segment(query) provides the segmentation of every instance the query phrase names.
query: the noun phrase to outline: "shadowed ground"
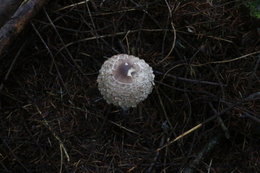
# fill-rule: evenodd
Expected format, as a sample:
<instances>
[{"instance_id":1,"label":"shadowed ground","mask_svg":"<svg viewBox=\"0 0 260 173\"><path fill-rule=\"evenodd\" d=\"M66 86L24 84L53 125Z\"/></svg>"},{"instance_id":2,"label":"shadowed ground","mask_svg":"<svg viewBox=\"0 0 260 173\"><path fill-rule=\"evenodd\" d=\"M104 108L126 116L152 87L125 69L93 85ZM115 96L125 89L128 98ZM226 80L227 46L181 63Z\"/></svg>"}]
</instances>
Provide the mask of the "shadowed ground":
<instances>
[{"instance_id":1,"label":"shadowed ground","mask_svg":"<svg viewBox=\"0 0 260 173\"><path fill-rule=\"evenodd\" d=\"M259 142L260 130L260 44L259 19L253 18L242 1L180 1L170 0L138 1L128 0L116 1L106 0L102 1L94 0L90 1L60 0L51 2L30 23L0 59L0 172L79 172L187 172L260 172L260 153ZM98 93L96 79L101 65L107 58L120 53L128 53L142 58L153 67L155 75L155 87L151 95L136 108L123 112L118 108L107 104Z\"/></svg>"}]
</instances>

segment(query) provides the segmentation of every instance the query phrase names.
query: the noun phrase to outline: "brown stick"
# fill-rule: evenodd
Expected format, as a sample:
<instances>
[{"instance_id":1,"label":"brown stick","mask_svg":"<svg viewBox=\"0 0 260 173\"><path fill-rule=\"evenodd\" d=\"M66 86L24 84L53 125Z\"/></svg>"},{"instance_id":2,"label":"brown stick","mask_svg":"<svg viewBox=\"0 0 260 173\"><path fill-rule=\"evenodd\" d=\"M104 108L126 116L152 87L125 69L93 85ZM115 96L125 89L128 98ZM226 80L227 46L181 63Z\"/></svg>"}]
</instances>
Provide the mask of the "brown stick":
<instances>
[{"instance_id":1,"label":"brown stick","mask_svg":"<svg viewBox=\"0 0 260 173\"><path fill-rule=\"evenodd\" d=\"M0 27L2 27L10 18L15 12L23 1L24 0L0 0Z\"/></svg>"},{"instance_id":2,"label":"brown stick","mask_svg":"<svg viewBox=\"0 0 260 173\"><path fill-rule=\"evenodd\" d=\"M0 55L2 54L5 49L9 46L12 41L24 28L29 22L32 19L48 0L25 0L24 2L17 10L11 18L10 20L5 23L5 25L0 28Z\"/></svg>"}]
</instances>

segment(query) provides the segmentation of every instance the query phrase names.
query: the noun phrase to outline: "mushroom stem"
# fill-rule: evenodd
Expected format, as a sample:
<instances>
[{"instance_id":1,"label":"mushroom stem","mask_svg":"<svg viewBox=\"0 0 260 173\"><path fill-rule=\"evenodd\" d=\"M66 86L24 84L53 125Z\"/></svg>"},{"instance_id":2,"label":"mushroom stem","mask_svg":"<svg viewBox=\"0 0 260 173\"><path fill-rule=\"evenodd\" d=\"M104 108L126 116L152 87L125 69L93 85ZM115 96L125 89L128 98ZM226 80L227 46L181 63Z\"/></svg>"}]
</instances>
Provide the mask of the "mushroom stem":
<instances>
[{"instance_id":1,"label":"mushroom stem","mask_svg":"<svg viewBox=\"0 0 260 173\"><path fill-rule=\"evenodd\" d=\"M127 108L123 107L122 109L121 107L121 113L123 116L127 116L129 113L129 108Z\"/></svg>"}]
</instances>

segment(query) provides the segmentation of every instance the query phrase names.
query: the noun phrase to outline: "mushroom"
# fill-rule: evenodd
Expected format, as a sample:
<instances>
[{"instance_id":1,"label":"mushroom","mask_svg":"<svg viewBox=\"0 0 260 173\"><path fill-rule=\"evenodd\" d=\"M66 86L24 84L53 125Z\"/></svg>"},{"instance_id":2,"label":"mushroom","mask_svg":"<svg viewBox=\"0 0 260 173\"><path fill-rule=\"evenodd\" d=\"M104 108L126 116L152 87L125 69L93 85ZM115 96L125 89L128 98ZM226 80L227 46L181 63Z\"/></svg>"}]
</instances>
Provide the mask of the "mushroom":
<instances>
[{"instance_id":1,"label":"mushroom","mask_svg":"<svg viewBox=\"0 0 260 173\"><path fill-rule=\"evenodd\" d=\"M143 60L131 55L123 54L119 54L113 56L104 62L101 68L97 79L98 85L99 90L106 101L109 105L111 103L124 109L127 109L131 107L136 107L138 103L146 99L147 97L152 91L154 84L154 76L152 68Z\"/></svg>"}]
</instances>

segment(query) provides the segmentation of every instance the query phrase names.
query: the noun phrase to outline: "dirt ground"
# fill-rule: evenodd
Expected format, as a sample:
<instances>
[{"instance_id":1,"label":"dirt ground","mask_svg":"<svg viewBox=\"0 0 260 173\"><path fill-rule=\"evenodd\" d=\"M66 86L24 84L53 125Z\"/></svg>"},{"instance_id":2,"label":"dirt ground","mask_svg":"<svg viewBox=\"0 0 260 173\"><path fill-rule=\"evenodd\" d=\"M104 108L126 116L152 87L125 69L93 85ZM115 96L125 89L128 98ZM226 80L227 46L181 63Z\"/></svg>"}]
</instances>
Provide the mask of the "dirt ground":
<instances>
[{"instance_id":1,"label":"dirt ground","mask_svg":"<svg viewBox=\"0 0 260 173\"><path fill-rule=\"evenodd\" d=\"M137 172L149 172L218 173L222 172L243 173L260 173L260 19L252 17L242 0L231 1L223 0L180 1L174 0L122 0L118 1L106 0L58 0L49 2L31 22L0 58L0 173L22 172L41 173L65 172L70 173ZM153 68L155 76L155 87L149 97L136 108L132 108L126 113L122 113L120 108L107 104L98 91L96 79L102 63L108 58L119 53L131 54L142 58Z\"/></svg>"}]
</instances>

